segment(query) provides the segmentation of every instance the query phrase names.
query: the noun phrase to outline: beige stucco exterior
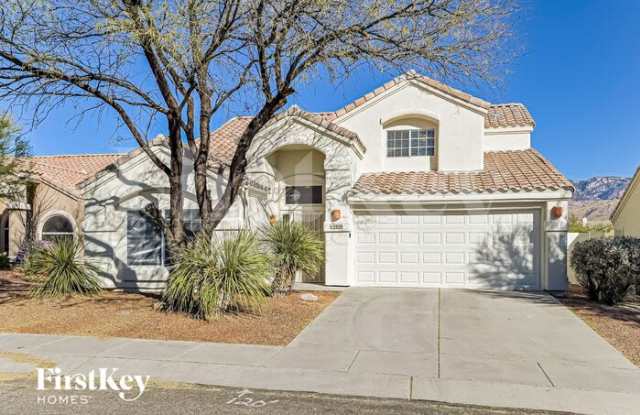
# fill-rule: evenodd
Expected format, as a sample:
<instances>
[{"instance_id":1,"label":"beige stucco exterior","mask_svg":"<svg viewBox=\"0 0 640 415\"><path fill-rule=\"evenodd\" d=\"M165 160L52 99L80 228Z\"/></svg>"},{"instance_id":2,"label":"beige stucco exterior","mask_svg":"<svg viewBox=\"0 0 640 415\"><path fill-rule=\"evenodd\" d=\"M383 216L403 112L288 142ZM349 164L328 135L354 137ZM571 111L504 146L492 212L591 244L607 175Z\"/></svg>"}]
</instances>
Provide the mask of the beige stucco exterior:
<instances>
[{"instance_id":1,"label":"beige stucco exterior","mask_svg":"<svg viewBox=\"0 0 640 415\"><path fill-rule=\"evenodd\" d=\"M614 231L616 236L627 236L640 237L640 167L633 178L615 210L611 218L613 223Z\"/></svg>"},{"instance_id":2,"label":"beige stucco exterior","mask_svg":"<svg viewBox=\"0 0 640 415\"><path fill-rule=\"evenodd\" d=\"M398 216L430 214L425 212L440 212L443 218L451 213L484 211L488 215L517 215L521 212L534 215L529 239L535 252L538 289L562 290L566 288L566 259L568 202L573 193L568 189L484 192L385 194L356 195L350 192L360 176L365 173L408 171L474 172L483 170L485 151L525 150L530 148L532 127L484 129L487 109L470 100L465 101L415 81L409 80L399 83L333 120L331 125L306 116L299 109L286 112L257 134L248 152L247 185L218 229L259 228L272 220L299 219L309 215L317 220L317 229L324 231L326 253L324 282L329 285L348 286L359 284L355 276L358 229L355 225L359 215L375 212L390 212ZM144 153L140 153L82 186L85 202L83 228L86 253L99 262L106 286L159 292L167 281L168 273L163 265L134 265L127 263L127 215L129 210L141 210L151 202L161 210L169 209L168 181ZM397 129L426 129L435 129L435 156L387 157L387 131ZM291 204L285 201L286 186L322 186L322 203ZM184 186L184 209L197 209L190 154L185 150ZM212 171L209 178L214 201L225 188L225 171ZM167 149L156 144L156 154L167 159ZM550 210L555 207L561 208L561 217L552 217ZM340 211L340 219L332 220L332 211Z\"/></svg>"},{"instance_id":3,"label":"beige stucco exterior","mask_svg":"<svg viewBox=\"0 0 640 415\"><path fill-rule=\"evenodd\" d=\"M50 217L61 214L71 222L77 239L82 237L80 229L83 218L84 204L79 195L54 187L49 184L40 182L34 182L35 188L33 203L27 203L24 191L20 200L9 202L0 203L0 225L4 229L0 234L0 248L8 254L9 258L15 258L24 241L27 212L31 212L36 241L42 239L42 227ZM4 228L7 224L9 228L8 239L5 232Z\"/></svg>"}]
</instances>

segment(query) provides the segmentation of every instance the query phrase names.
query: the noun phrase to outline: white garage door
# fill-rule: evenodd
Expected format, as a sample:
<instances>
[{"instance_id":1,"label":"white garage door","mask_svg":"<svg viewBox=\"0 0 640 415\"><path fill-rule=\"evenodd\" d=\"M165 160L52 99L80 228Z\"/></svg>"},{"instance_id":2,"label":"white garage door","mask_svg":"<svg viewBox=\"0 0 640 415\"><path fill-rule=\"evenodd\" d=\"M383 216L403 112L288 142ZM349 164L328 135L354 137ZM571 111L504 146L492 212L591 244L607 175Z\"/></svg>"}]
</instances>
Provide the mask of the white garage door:
<instances>
[{"instance_id":1,"label":"white garage door","mask_svg":"<svg viewBox=\"0 0 640 415\"><path fill-rule=\"evenodd\" d=\"M359 214L355 216L356 230L356 253L355 257L356 285L401 286L430 286L511 289L540 289L540 260L539 213L535 211L487 211L478 213L413 214L409 213Z\"/></svg>"}]
</instances>

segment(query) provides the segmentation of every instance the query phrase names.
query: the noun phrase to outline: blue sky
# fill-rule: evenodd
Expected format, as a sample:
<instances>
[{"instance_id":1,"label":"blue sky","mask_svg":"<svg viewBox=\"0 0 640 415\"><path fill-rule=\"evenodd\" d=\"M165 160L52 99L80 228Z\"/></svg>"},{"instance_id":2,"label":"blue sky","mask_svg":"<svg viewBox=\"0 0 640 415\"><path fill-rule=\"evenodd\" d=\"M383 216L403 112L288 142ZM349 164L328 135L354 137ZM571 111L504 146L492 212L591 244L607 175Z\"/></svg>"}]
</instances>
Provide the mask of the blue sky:
<instances>
[{"instance_id":1,"label":"blue sky","mask_svg":"<svg viewBox=\"0 0 640 415\"><path fill-rule=\"evenodd\" d=\"M577 179L600 175L631 176L640 163L640 1L632 0L600 1L561 0L529 1L522 3L524 10L514 27L525 50L509 67L510 73L505 76L499 87L453 84L491 102L522 102L527 105L537 123L532 143L569 178ZM114 118L106 113L101 116L87 116L77 125L68 121L77 111L71 106L56 108L44 123L27 134L35 154L47 154L125 151L134 146L121 131L124 141L114 134ZM308 84L291 101L310 111L333 110L370 91L391 78L392 74L375 74L361 72L337 86L321 81Z\"/></svg>"}]
</instances>

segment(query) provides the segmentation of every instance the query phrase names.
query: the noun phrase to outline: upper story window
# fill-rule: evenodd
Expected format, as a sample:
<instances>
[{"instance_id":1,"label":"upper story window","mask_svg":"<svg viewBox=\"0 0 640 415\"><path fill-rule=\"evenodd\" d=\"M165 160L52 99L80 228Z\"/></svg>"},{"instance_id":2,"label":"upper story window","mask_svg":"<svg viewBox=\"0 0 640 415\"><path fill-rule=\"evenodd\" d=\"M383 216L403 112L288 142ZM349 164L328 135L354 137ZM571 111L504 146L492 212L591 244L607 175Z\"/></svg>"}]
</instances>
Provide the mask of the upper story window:
<instances>
[{"instance_id":1,"label":"upper story window","mask_svg":"<svg viewBox=\"0 0 640 415\"><path fill-rule=\"evenodd\" d=\"M423 156L435 156L435 129L430 128L428 129L415 129L393 130L387 131L387 157L400 157Z\"/></svg>"}]
</instances>

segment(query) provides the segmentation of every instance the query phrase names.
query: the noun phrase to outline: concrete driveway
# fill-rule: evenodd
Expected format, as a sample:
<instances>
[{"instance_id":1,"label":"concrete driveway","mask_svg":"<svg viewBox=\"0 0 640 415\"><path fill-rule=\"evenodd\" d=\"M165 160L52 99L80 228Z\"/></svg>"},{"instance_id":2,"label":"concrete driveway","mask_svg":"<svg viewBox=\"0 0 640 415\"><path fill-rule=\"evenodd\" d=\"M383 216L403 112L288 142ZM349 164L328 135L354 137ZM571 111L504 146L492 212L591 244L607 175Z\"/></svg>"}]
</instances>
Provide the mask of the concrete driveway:
<instances>
[{"instance_id":1,"label":"concrete driveway","mask_svg":"<svg viewBox=\"0 0 640 415\"><path fill-rule=\"evenodd\" d=\"M345 291L342 296L308 327L277 357L281 365L303 365L307 368L411 376L413 396L426 395L448 384L453 388L460 383L524 385L552 388L563 388L638 394L640 390L640 370L631 363L571 312L549 295L506 292L488 292L467 290L353 288ZM307 360L295 359L301 355L314 356Z\"/></svg>"},{"instance_id":2,"label":"concrete driveway","mask_svg":"<svg viewBox=\"0 0 640 415\"><path fill-rule=\"evenodd\" d=\"M640 371L567 309L552 298L544 295L457 290L349 288L287 347L111 338L0 333L0 378L31 373L45 361L54 364L66 373L87 373L98 368L119 368L129 374L145 374L156 380L236 387L424 400L489 406L569 411L578 413L623 415L635 413L640 406Z\"/></svg>"}]
</instances>

